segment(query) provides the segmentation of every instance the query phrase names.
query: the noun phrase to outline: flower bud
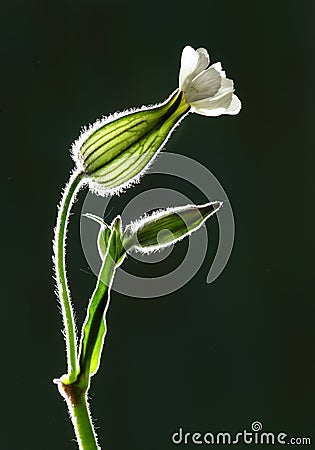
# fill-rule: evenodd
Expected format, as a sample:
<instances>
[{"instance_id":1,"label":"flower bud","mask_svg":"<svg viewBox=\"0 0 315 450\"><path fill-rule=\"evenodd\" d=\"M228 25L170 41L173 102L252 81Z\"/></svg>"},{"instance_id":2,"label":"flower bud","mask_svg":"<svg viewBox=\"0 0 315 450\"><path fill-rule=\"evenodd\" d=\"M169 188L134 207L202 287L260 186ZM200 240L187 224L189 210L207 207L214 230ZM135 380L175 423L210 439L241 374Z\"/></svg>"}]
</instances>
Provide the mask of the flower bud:
<instances>
[{"instance_id":1,"label":"flower bud","mask_svg":"<svg viewBox=\"0 0 315 450\"><path fill-rule=\"evenodd\" d=\"M127 226L125 232L123 240L123 245L126 250L135 249L144 253L148 253L162 249L175 243L199 229L207 219L219 210L223 202L211 202L203 205L188 205L181 207L169 208L155 212L136 221Z\"/></svg>"}]
</instances>

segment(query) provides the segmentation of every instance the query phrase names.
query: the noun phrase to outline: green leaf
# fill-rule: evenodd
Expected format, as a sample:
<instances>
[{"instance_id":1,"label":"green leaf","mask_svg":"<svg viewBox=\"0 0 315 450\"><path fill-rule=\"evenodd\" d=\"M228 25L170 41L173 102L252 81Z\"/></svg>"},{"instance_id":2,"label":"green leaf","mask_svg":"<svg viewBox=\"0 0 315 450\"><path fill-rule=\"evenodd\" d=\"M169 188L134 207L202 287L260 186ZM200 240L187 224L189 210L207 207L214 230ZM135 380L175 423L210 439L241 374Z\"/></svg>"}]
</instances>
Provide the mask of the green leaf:
<instances>
[{"instance_id":1,"label":"green leaf","mask_svg":"<svg viewBox=\"0 0 315 450\"><path fill-rule=\"evenodd\" d=\"M80 378L83 382L88 383L89 377L97 372L99 367L104 340L106 332L106 326L105 317L110 298L110 290L116 268L120 265L126 254L121 245L121 228L120 217L116 218L110 227L105 228L103 220L89 214L88 217L96 221L101 224L103 244L101 244L102 250L105 248L104 256L96 287L91 298L85 320L82 329L79 361L80 367ZM106 241L106 248L103 246ZM108 240L107 236L109 230Z\"/></svg>"},{"instance_id":2,"label":"green leaf","mask_svg":"<svg viewBox=\"0 0 315 450\"><path fill-rule=\"evenodd\" d=\"M220 209L222 202L211 202L203 205L188 205L181 207L170 208L158 211L150 215L143 217L127 226L124 236L123 242L126 249L130 249L134 248L145 253L158 250L173 244L184 238L200 228L207 219Z\"/></svg>"}]
</instances>

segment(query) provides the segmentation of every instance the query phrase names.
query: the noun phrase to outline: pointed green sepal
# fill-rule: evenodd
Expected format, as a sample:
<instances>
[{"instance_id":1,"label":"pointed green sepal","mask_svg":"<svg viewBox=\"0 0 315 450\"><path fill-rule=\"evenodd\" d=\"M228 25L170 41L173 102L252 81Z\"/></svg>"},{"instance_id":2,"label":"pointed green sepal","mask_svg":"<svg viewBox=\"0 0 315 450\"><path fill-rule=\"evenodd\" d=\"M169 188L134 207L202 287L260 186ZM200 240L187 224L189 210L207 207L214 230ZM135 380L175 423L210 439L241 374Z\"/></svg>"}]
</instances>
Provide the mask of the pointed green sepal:
<instances>
[{"instance_id":1,"label":"pointed green sepal","mask_svg":"<svg viewBox=\"0 0 315 450\"><path fill-rule=\"evenodd\" d=\"M111 229L109 225L105 223L103 219L97 216L90 213L85 213L84 216L94 221L100 225L100 227L97 240L97 246L100 258L103 260L105 256L106 252L107 245L109 240L110 232L111 234Z\"/></svg>"}]
</instances>

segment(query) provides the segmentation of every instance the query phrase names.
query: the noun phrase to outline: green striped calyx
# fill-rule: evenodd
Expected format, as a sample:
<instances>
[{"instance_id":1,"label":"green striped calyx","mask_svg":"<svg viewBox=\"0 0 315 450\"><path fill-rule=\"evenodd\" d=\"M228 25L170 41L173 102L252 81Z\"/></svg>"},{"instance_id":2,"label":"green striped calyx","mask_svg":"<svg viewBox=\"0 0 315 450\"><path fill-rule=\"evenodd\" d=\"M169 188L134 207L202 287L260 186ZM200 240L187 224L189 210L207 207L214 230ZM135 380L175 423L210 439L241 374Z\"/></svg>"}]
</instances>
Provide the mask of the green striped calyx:
<instances>
[{"instance_id":1,"label":"green striped calyx","mask_svg":"<svg viewBox=\"0 0 315 450\"><path fill-rule=\"evenodd\" d=\"M203 225L205 221L220 209L222 202L209 202L203 205L188 205L180 207L169 208L155 212L136 221L128 225L125 230L123 240L123 245L127 251L133 249L145 253L149 253L171 245L179 241L193 232L197 230Z\"/></svg>"},{"instance_id":2,"label":"green striped calyx","mask_svg":"<svg viewBox=\"0 0 315 450\"><path fill-rule=\"evenodd\" d=\"M99 121L83 132L72 148L72 155L79 169L83 171L91 189L101 195L109 195L120 192L124 189L137 182L162 148L173 130L188 112L190 108L181 92L175 91L164 103L151 107L146 107L121 113Z\"/></svg>"}]
</instances>

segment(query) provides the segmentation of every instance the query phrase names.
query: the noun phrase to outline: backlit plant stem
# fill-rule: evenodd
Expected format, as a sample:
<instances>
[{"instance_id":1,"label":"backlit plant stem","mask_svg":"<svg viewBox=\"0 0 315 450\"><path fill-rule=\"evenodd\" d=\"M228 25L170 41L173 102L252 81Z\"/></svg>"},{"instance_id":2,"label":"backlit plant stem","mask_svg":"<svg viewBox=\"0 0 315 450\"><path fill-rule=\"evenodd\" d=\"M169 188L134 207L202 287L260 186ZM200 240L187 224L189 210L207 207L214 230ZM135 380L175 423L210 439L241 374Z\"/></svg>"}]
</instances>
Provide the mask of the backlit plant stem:
<instances>
[{"instance_id":1,"label":"backlit plant stem","mask_svg":"<svg viewBox=\"0 0 315 450\"><path fill-rule=\"evenodd\" d=\"M58 383L59 393L65 398L71 418L77 440L77 443L80 450L100 450L97 441L97 437L94 429L90 412L87 400L87 394L88 388L84 388L82 389L78 383L75 383L68 385L63 384L59 379Z\"/></svg>"},{"instance_id":2,"label":"backlit plant stem","mask_svg":"<svg viewBox=\"0 0 315 450\"><path fill-rule=\"evenodd\" d=\"M79 366L77 344L77 339L75 326L73 309L66 274L66 261L65 263L67 229L71 208L75 200L77 194L82 185L84 176L81 172L75 171L71 176L69 181L64 190L58 210L57 221L55 231L54 252L56 277L58 293L64 325L64 331L66 343L66 349L68 373L60 379L54 380L58 386L60 393L66 401L73 425L78 445L80 450L99 450L96 434L93 425L87 400L87 394L89 386L89 379L82 382L82 377L79 377Z\"/></svg>"},{"instance_id":3,"label":"backlit plant stem","mask_svg":"<svg viewBox=\"0 0 315 450\"><path fill-rule=\"evenodd\" d=\"M65 398L70 414L78 444L80 450L100 450L97 441L97 437L94 428L87 400L91 376L91 362L93 350L96 344L101 327L102 321L104 325L103 333L101 338L102 342L100 350L100 355L106 332L105 316L110 298L110 288L112 283L116 268L120 264L115 262L110 253L110 245L112 241L113 231L108 244L106 253L103 261L99 279L89 303L89 312L83 329L87 334L87 340L83 333L81 346L80 371L77 375L76 379L73 383L64 382L63 378L55 381L58 385L60 394ZM121 261L125 258L122 256Z\"/></svg>"},{"instance_id":4,"label":"backlit plant stem","mask_svg":"<svg viewBox=\"0 0 315 450\"><path fill-rule=\"evenodd\" d=\"M68 383L75 382L78 372L77 341L72 304L66 276L66 270L65 255L67 227L71 208L75 199L75 197L82 184L83 174L75 170L71 176L69 182L65 188L63 194L58 210L57 221L55 231L54 250L55 268L58 296L60 303L64 326L64 332L66 343L66 347L68 374Z\"/></svg>"}]
</instances>

